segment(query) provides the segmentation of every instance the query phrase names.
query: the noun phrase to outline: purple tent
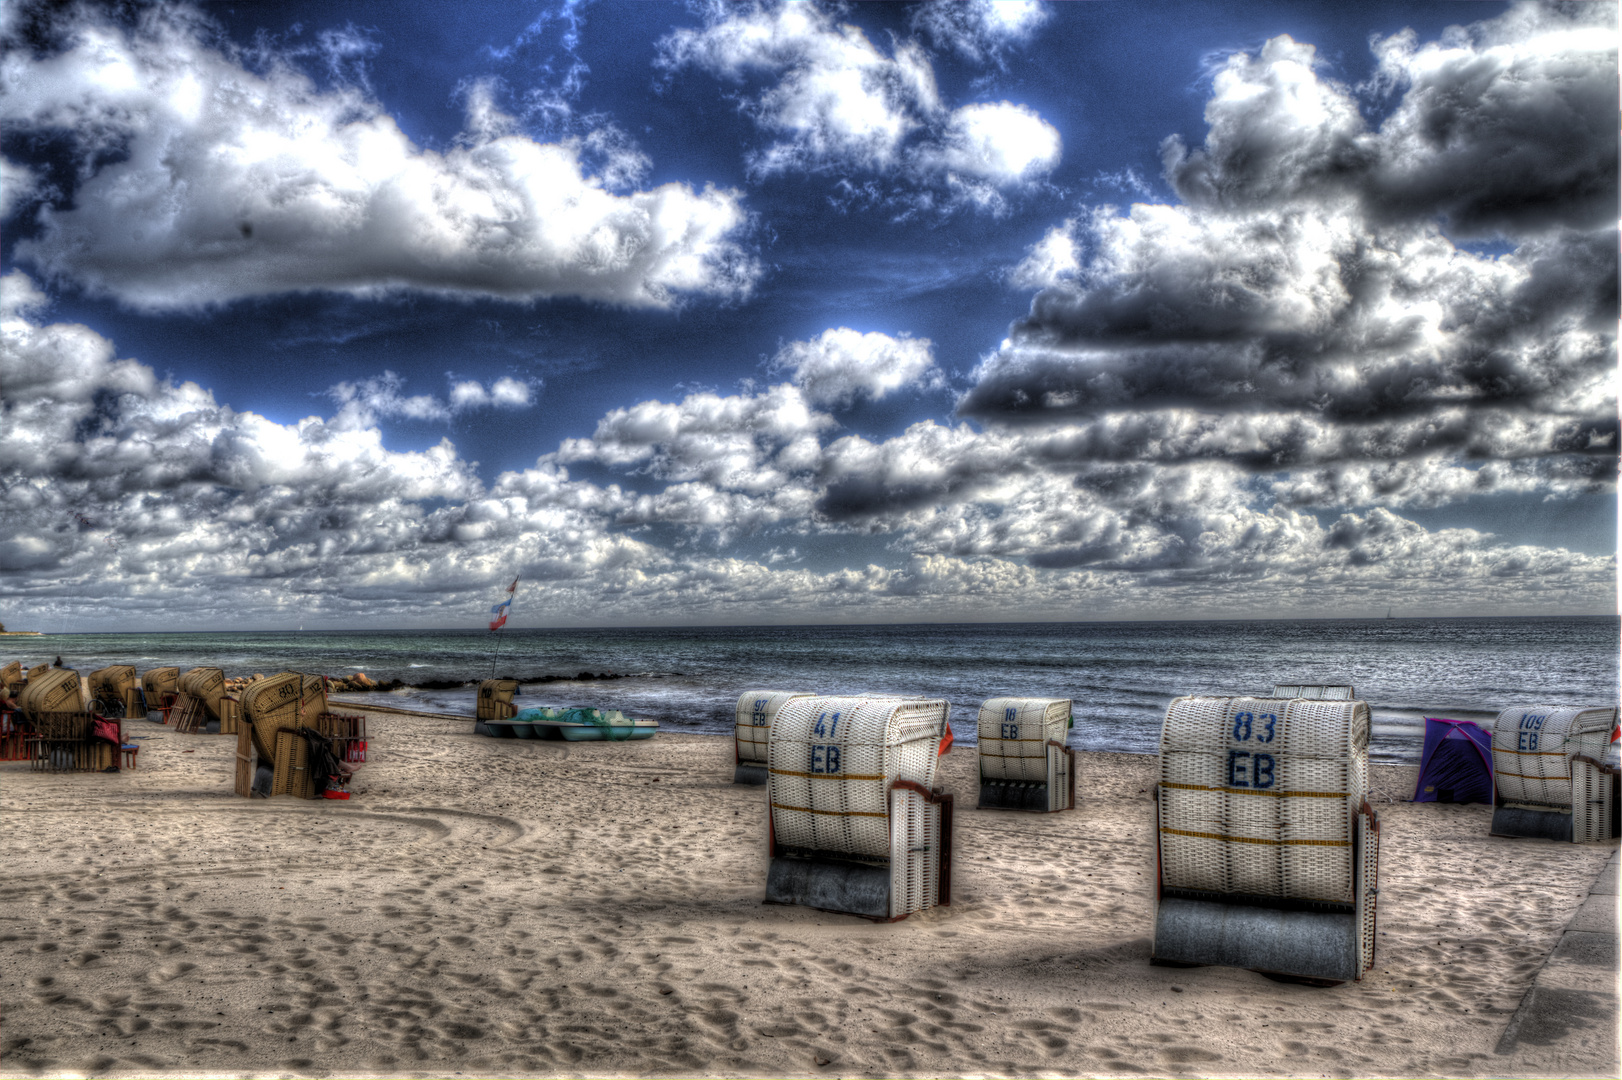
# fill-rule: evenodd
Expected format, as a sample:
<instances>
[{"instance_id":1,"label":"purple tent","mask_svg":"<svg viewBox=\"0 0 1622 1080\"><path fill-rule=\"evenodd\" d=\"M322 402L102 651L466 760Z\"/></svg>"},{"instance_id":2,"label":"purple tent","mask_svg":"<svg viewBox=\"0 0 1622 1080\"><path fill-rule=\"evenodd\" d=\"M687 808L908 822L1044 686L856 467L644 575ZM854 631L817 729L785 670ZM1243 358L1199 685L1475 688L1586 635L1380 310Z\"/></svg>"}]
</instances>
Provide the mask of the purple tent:
<instances>
[{"instance_id":1,"label":"purple tent","mask_svg":"<svg viewBox=\"0 0 1622 1080\"><path fill-rule=\"evenodd\" d=\"M1492 766L1492 734L1475 722L1426 717L1426 735L1414 802L1469 803L1494 803L1495 790Z\"/></svg>"}]
</instances>

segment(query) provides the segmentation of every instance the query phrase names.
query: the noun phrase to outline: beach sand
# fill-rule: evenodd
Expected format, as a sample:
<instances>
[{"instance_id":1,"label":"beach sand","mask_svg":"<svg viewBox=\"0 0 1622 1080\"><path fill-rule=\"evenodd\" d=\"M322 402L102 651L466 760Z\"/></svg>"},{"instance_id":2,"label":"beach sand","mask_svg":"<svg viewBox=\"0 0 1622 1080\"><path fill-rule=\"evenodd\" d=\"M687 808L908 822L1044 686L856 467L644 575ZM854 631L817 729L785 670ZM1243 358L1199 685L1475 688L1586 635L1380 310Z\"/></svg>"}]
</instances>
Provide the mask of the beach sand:
<instances>
[{"instance_id":1,"label":"beach sand","mask_svg":"<svg viewBox=\"0 0 1622 1080\"><path fill-rule=\"evenodd\" d=\"M25 764L1 764L0 1072L275 1074L1158 1075L1420 1076L1615 1074L1614 1038L1571 1039L1497 1058L1493 1049L1531 981L1613 848L1488 838L1489 808L1406 804L1415 769L1374 766L1383 831L1377 967L1363 982L1326 989L1279 983L1240 969L1151 967L1153 757L1078 754L1078 811L1050 816L975 810L974 751L961 747L943 760L943 783L957 798L953 904L894 924L762 903L766 828L763 788L733 787L730 738L664 735L640 744L573 744L480 738L462 721L373 714L370 756L349 803L235 799L230 789L234 737L180 735L155 723L126 725L144 739L139 769L115 775L32 775ZM1615 1017L1577 1020L1610 1034Z\"/></svg>"}]
</instances>

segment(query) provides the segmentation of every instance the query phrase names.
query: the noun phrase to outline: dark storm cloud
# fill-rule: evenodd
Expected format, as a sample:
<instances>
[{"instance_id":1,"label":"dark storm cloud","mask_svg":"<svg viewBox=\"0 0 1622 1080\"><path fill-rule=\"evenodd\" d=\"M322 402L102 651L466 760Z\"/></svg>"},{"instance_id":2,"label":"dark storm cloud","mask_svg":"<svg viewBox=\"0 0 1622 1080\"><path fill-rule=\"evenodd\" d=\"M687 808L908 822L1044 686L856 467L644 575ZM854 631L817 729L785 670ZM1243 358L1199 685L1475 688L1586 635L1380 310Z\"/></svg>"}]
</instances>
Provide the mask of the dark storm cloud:
<instances>
[{"instance_id":1,"label":"dark storm cloud","mask_svg":"<svg viewBox=\"0 0 1622 1080\"><path fill-rule=\"evenodd\" d=\"M1300 201L1319 203L1355 198L1365 216L1376 223L1444 221L1453 237L1526 234L1549 228L1593 228L1615 221L1618 196L1617 71L1613 4L1558 5L1522 4L1493 20L1451 30L1439 41L1420 44L1411 30L1371 42L1379 64L1364 91L1376 101L1399 94L1396 106L1376 129L1368 127L1353 91L1323 75L1313 47L1284 36L1269 41L1256 55L1236 54L1216 73L1206 115L1209 130L1203 147L1191 151L1174 135L1161 148L1167 179L1185 202L1236 211Z\"/></svg>"},{"instance_id":2,"label":"dark storm cloud","mask_svg":"<svg viewBox=\"0 0 1622 1080\"><path fill-rule=\"evenodd\" d=\"M1332 233L1298 217L1237 228L1156 229L1151 208L1137 208L1132 250L1114 267L1096 267L1093 288L1061 285L1042 291L1011 334L1010 345L985 363L959 408L964 415L986 418L1081 416L1114 410L1179 407L1250 411L1305 409L1327 418L1365 421L1467 404L1564 409L1566 395L1592 382L1615 362L1608 327L1615 324L1618 281L1615 232L1569 233L1529 241L1513 256L1492 262L1457 251L1436 235L1398 238L1384 247L1377 237Z\"/></svg>"},{"instance_id":3,"label":"dark storm cloud","mask_svg":"<svg viewBox=\"0 0 1622 1080\"><path fill-rule=\"evenodd\" d=\"M1191 152L1174 138L1163 148L1167 177L1185 201L1180 205L1098 209L1053 230L1011 278L1042 287L1001 348L982 361L958 413L992 423L1076 423L1076 449L1096 460L1221 459L1256 470L1320 467L1290 489L1333 497L1322 467L1345 463L1360 493L1372 490L1364 464L1424 458L1424 467L1386 470L1387 479L1416 506L1460 488L1456 472L1434 485L1438 453L1468 460L1560 457L1558 468L1476 472L1486 491L1538 475L1581 489L1611 483L1618 446L1613 373L1618 295L1616 41L1592 8L1523 7L1420 48L1410 33L1375 42L1380 64L1369 92L1399 96L1379 130L1369 130L1352 91L1323 76L1311 47L1282 37L1230 60L1214 77L1205 146ZM1448 231L1511 232L1515 250L1494 258L1456 247Z\"/></svg>"},{"instance_id":4,"label":"dark storm cloud","mask_svg":"<svg viewBox=\"0 0 1622 1080\"><path fill-rule=\"evenodd\" d=\"M1592 228L1615 221L1618 201L1618 72L1614 38L1616 6L1602 3L1518 6L1498 19L1419 47L1411 31L1374 43L1381 62L1374 79L1379 86L1402 90L1401 106L1380 126L1378 160L1368 178L1365 202L1375 217L1442 217L1453 236L1514 235L1552 227ZM1516 47L1523 40L1541 41L1546 47L1529 50Z\"/></svg>"}]
</instances>

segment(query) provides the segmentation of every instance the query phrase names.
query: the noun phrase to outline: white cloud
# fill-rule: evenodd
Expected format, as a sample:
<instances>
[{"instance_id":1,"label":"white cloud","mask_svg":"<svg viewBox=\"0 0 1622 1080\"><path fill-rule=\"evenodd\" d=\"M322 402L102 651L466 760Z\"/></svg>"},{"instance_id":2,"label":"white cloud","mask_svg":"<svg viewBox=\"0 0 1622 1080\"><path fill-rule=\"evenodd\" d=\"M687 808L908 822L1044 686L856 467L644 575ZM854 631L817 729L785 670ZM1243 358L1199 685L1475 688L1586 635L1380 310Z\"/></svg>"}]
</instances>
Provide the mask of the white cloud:
<instances>
[{"instance_id":1,"label":"white cloud","mask_svg":"<svg viewBox=\"0 0 1622 1080\"><path fill-rule=\"evenodd\" d=\"M1008 272L1007 279L1012 286L1023 289L1037 289L1048 288L1075 277L1080 268L1080 254L1075 238L1076 220L1068 219L1060 225L1049 230L1043 239L1029 249L1025 258Z\"/></svg>"},{"instance_id":2,"label":"white cloud","mask_svg":"<svg viewBox=\"0 0 1622 1080\"><path fill-rule=\"evenodd\" d=\"M1062 147L1058 132L1027 107L1004 102L968 105L953 111L938 142L920 146L914 153L915 165L927 171L938 172L955 181L984 181L994 188L1012 187L1046 175L1059 165Z\"/></svg>"},{"instance_id":3,"label":"white cloud","mask_svg":"<svg viewBox=\"0 0 1622 1080\"><path fill-rule=\"evenodd\" d=\"M817 339L788 343L773 359L772 370L790 372L793 383L801 388L812 403L842 407L863 396L877 401L892 392L911 385L933 390L944 386L944 378L933 362L931 341L904 336L894 337L878 332L863 333L843 327L826 329Z\"/></svg>"},{"instance_id":4,"label":"white cloud","mask_svg":"<svg viewBox=\"0 0 1622 1080\"><path fill-rule=\"evenodd\" d=\"M72 132L88 172L71 208L45 207L39 236L18 243L17 258L48 274L146 309L182 309L283 292L321 290L368 294L404 289L515 300L572 296L632 306L669 306L685 294L734 295L748 291L758 269L736 240L747 221L737 193L673 183L620 195L607 190L645 173L645 161L615 132L544 144L507 131L486 92L469 93L469 128L458 144L442 152L416 146L377 102L351 84L321 90L287 61L270 54L261 71L248 69L229 47L216 46L208 25L182 8L146 10L133 31L81 12L64 31L67 48L45 57L14 49L0 63L0 116L12 131ZM604 178L585 173L582 153L605 160ZM94 165L97 153L114 145L127 152L111 163Z\"/></svg>"},{"instance_id":5,"label":"white cloud","mask_svg":"<svg viewBox=\"0 0 1622 1080\"><path fill-rule=\"evenodd\" d=\"M467 409L490 406L509 408L524 408L533 404L533 388L531 384L508 377L501 377L494 381L488 389L475 380L459 381L452 386L449 396L448 411L455 412Z\"/></svg>"},{"instance_id":6,"label":"white cloud","mask_svg":"<svg viewBox=\"0 0 1622 1080\"><path fill-rule=\"evenodd\" d=\"M1213 91L1204 113L1209 129L1204 147L1189 153L1179 136L1168 138L1162 146L1162 160L1179 193L1188 201L1225 205L1269 204L1340 183L1345 172L1366 165L1371 151L1360 142L1366 128L1355 100L1342 85L1319 77L1315 47L1282 35L1267 41L1258 54L1234 53L1213 77Z\"/></svg>"},{"instance_id":7,"label":"white cloud","mask_svg":"<svg viewBox=\"0 0 1622 1080\"><path fill-rule=\"evenodd\" d=\"M661 42L661 64L672 72L691 65L736 82L757 73L776 80L745 106L758 125L780 139L751 155L751 168L758 176L791 170L872 172L897 176L915 185L942 184L959 199L1001 209L1000 191L1039 181L1060 163L1061 141L1057 131L1028 107L1007 102L967 105L952 111L941 100L929 59L914 42L898 42L887 56L854 25L836 23L831 15L812 4L788 4L709 7L705 28L676 30Z\"/></svg>"},{"instance_id":8,"label":"white cloud","mask_svg":"<svg viewBox=\"0 0 1622 1080\"><path fill-rule=\"evenodd\" d=\"M959 2L923 2L913 8L912 21L915 28L930 38L937 47L953 49L972 61L990 60L1001 65L1004 52L1028 41L1049 17L1049 10L1037 0L959 0Z\"/></svg>"},{"instance_id":9,"label":"white cloud","mask_svg":"<svg viewBox=\"0 0 1622 1080\"><path fill-rule=\"evenodd\" d=\"M599 422L592 438L564 440L556 458L562 462L591 460L618 466L639 466L660 479L679 483L698 481L751 494L768 492L791 483L796 475L816 465L818 433L836 425L831 416L815 411L797 386L783 384L757 394L723 396L708 392L689 395L678 403L648 401L611 411Z\"/></svg>"},{"instance_id":10,"label":"white cloud","mask_svg":"<svg viewBox=\"0 0 1622 1080\"><path fill-rule=\"evenodd\" d=\"M0 156L0 221L8 218L17 209L41 195L40 177L27 167Z\"/></svg>"},{"instance_id":11,"label":"white cloud","mask_svg":"<svg viewBox=\"0 0 1622 1080\"><path fill-rule=\"evenodd\" d=\"M163 380L86 327L44 322L44 296L20 273L0 279L0 553L10 595L68 612L276 613L291 603L332 616L478 612L482 589L514 572L546 580L546 614L587 619L759 620L1238 615L1357 605L1400 588L1411 607L1435 611L1614 611L1616 559L1459 529L1427 529L1398 513L1498 494L1552 498L1614 490L1617 448L1615 216L1593 221L1588 145L1532 156L1497 150L1495 116L1517 131L1543 100L1553 132L1590 122L1613 138L1615 94L1595 113L1591 37L1566 50L1564 32L1596 33L1581 11L1517 8L1497 21L1447 35L1435 49L1398 38L1382 43L1382 80L1399 98L1379 131L1367 129L1351 90L1324 79L1309 47L1284 38L1226 64L1214 82L1210 136L1196 151L1172 145L1166 168L1184 204L1079 212L1035 245L1009 279L1041 290L961 402L985 427L923 421L888 439L841 430L828 408L939 384L928 341L838 328L784 347L773 364L790 382L730 395L707 391L610 410L589 438L568 441L527 468L481 484L448 440L421 454L388 451L376 421L392 415L442 420L460 409L524 405L534 389L515 380L450 379L442 393L411 393L390 375L335 387L336 414L283 425L220 403L203 387ZM887 55L812 9L720 9L674 61L768 78L752 107L801 164L903 173L948 150L953 122L916 50ZM1513 252L1492 258L1459 248L1446 231L1465 221L1512 236ZM885 555L826 573L806 569L856 533ZM746 532L774 553L789 545L804 561L729 558L727 545ZM979 177L1015 174L1021 158L986 143ZM1420 135L1440 118L1462 141L1430 146Z\"/></svg>"},{"instance_id":12,"label":"white cloud","mask_svg":"<svg viewBox=\"0 0 1622 1080\"><path fill-rule=\"evenodd\" d=\"M379 419L397 417L417 420L443 422L464 411L484 407L525 408L533 404L532 385L509 377L498 378L488 389L476 380L464 380L453 383L444 402L432 395L405 395L401 392L406 381L392 371L385 371L381 376L358 381L347 381L335 385L326 392L341 406L333 422L346 427L365 428L375 426Z\"/></svg>"},{"instance_id":13,"label":"white cloud","mask_svg":"<svg viewBox=\"0 0 1622 1080\"><path fill-rule=\"evenodd\" d=\"M1212 435L1196 423L1160 435L1164 464L1099 461L1091 447L1120 444L1131 424L1115 417L1108 433L1081 426L983 431L924 422L889 440L840 435L793 384L741 395L691 394L676 404L649 402L605 415L594 436L482 485L448 440L422 453L396 453L348 405L390 393L387 383L361 388L332 420L314 416L287 425L229 407L199 385L166 381L83 325L43 322L45 298L23 274L0 278L0 553L9 603L63 626L153 626L157 621L243 625L387 618L403 626L477 622L492 587L516 573L545 584L529 603L536 617L594 622L875 620L1215 614L1348 602L1399 586L1413 606L1438 610L1602 610L1613 598L1615 560L1546 547L1503 545L1473 530L1427 530L1384 509L1343 515L1327 525L1284 504L1262 509L1256 478L1232 462L1176 459L1177 447ZM821 573L805 567L829 535L860 531L889 537L893 558ZM745 531L786 539L799 563L781 557L780 543L758 561L730 557L686 540L710 537L722 544ZM1274 489L1282 501L1313 503L1309 485L1390 485L1392 476L1343 470ZM570 478L564 459L636 471L645 493ZM1410 489L1450 485L1463 477L1398 461ZM655 542L648 526L677 530L678 541Z\"/></svg>"}]
</instances>

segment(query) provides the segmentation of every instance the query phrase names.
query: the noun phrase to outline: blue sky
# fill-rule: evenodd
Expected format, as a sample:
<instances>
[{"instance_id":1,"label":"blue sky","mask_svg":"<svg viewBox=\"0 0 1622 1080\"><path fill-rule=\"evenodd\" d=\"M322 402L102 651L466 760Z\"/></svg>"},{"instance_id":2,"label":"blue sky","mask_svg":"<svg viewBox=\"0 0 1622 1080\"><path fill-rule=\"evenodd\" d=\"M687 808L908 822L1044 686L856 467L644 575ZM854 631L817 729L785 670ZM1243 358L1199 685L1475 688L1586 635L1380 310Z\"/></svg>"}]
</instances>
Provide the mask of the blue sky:
<instances>
[{"instance_id":1,"label":"blue sky","mask_svg":"<svg viewBox=\"0 0 1622 1080\"><path fill-rule=\"evenodd\" d=\"M6 9L0 88L0 375L0 619L48 629L313 625L463 625L516 573L532 583L514 625L1123 618L1614 611L1615 601L1617 174L1615 5L1104 3L856 5L509 4L468 6L350 3Z\"/></svg>"}]
</instances>

